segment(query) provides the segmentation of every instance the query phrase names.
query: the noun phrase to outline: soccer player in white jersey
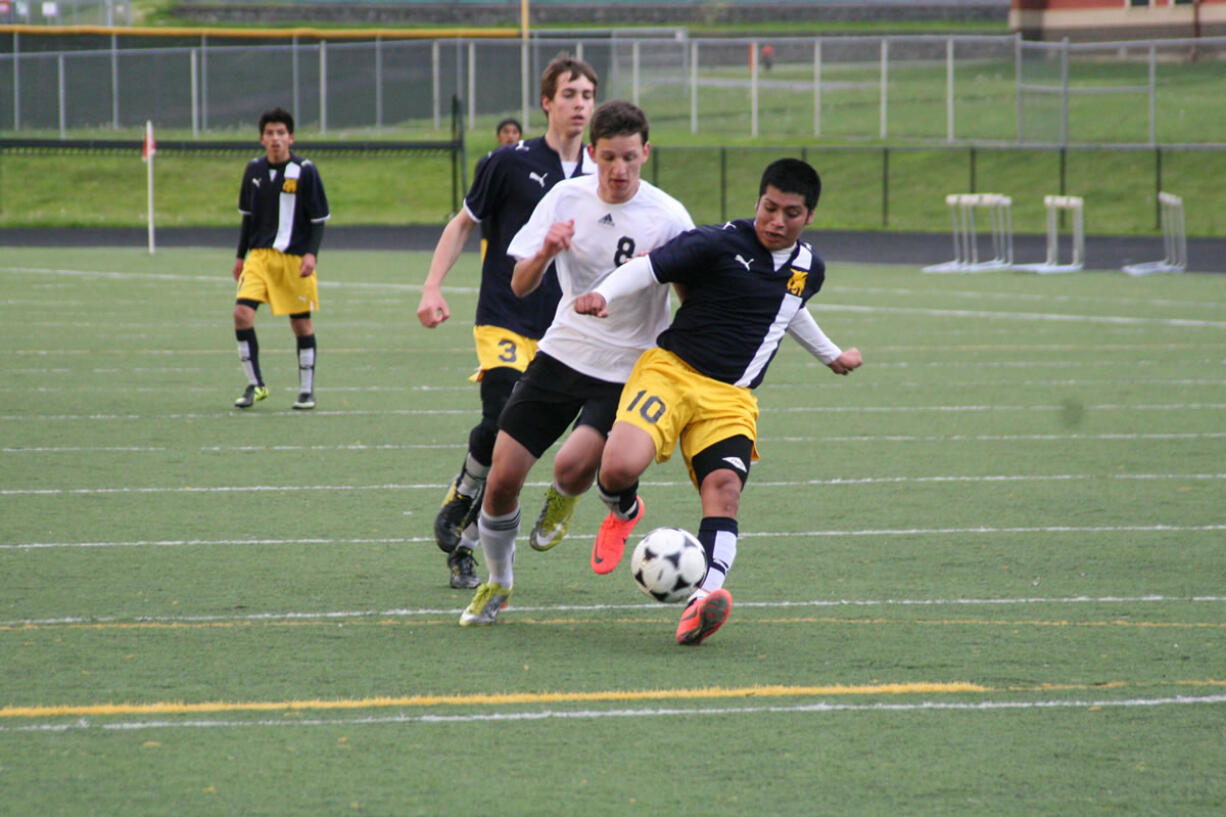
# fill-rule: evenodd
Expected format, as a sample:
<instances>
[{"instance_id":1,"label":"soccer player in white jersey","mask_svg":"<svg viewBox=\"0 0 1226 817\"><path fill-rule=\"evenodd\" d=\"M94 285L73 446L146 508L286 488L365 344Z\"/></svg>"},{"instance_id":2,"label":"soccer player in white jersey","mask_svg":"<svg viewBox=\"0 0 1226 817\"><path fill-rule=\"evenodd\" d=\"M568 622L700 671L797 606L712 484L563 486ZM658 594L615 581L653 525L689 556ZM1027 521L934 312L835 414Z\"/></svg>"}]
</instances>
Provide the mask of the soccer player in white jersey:
<instances>
[{"instance_id":1,"label":"soccer player in white jersey","mask_svg":"<svg viewBox=\"0 0 1226 817\"><path fill-rule=\"evenodd\" d=\"M245 170L239 196L239 210L243 217L233 276L238 283L234 319L239 358L249 383L234 405L245 410L270 394L262 378L254 320L259 304L268 303L274 315L287 314L296 339L299 368L299 395L292 408L304 411L315 408L314 383L316 341L310 313L319 306L316 266L325 221L331 216L323 184L315 164L292 153L294 122L291 113L277 107L262 113L258 125L265 156L250 160Z\"/></svg>"},{"instance_id":2,"label":"soccer player in white jersey","mask_svg":"<svg viewBox=\"0 0 1226 817\"><path fill-rule=\"evenodd\" d=\"M625 519L642 513L637 480L653 461L667 461L678 442L701 500L702 517L697 534L708 556L708 573L687 603L676 632L677 643L696 646L726 622L733 600L723 585L737 551L739 501L751 462L757 459L756 440L757 401L751 392L762 380L785 331L836 374L846 375L863 363L856 348L842 350L827 338L804 305L824 282L825 264L799 236L812 219L821 190L820 179L813 167L798 159L780 159L765 168L754 218L696 229L625 265L573 304L577 313L611 319L633 310L636 293L670 283L683 286L685 298L669 327L640 358L623 391L617 417L603 452L598 483L613 516ZM621 547L606 552L608 559L621 559Z\"/></svg>"},{"instance_id":3,"label":"soccer player in white jersey","mask_svg":"<svg viewBox=\"0 0 1226 817\"><path fill-rule=\"evenodd\" d=\"M625 262L694 227L691 217L679 202L640 177L649 155L648 122L641 109L625 101L611 101L599 107L592 118L589 151L597 166L596 175L561 181L547 193L507 249L517 260L511 285L517 295L524 296L538 287L549 264L554 263L562 293L554 319L502 412L477 527L489 574L460 618L461 626L492 624L512 592L515 541L520 529L519 495L529 471L546 450L574 424L554 463L554 483L543 519L553 514L557 522L534 530L531 545L541 551L560 541L577 497L592 485L623 385L642 351L652 346L671 315L668 285L647 286L626 301L626 310L616 318L602 320L576 313L571 304Z\"/></svg>"}]
</instances>

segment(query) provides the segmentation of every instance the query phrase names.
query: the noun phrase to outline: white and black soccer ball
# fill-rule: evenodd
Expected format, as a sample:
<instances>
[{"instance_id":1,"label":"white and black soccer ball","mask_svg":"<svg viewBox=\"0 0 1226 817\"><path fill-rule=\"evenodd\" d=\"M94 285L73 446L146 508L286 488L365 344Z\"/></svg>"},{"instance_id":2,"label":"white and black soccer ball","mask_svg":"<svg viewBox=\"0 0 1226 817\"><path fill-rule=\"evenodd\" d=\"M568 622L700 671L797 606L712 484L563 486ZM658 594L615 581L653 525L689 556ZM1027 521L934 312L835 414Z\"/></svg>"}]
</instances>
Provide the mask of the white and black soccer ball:
<instances>
[{"instance_id":1,"label":"white and black soccer ball","mask_svg":"<svg viewBox=\"0 0 1226 817\"><path fill-rule=\"evenodd\" d=\"M662 603L674 603L687 599L705 577L708 567L704 547L693 534L679 528L663 527L648 532L635 548L630 561L630 568L635 582L641 591Z\"/></svg>"}]
</instances>

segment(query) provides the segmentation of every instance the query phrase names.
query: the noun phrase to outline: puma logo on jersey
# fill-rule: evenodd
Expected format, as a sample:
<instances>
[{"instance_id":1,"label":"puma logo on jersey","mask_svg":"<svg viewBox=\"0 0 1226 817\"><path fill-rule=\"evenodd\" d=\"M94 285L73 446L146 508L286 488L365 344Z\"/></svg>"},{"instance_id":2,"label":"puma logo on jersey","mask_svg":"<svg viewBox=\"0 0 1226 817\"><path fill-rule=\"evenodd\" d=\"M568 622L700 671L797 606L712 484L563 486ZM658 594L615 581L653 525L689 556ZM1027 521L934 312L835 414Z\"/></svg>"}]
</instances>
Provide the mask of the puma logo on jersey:
<instances>
[{"instance_id":1,"label":"puma logo on jersey","mask_svg":"<svg viewBox=\"0 0 1226 817\"><path fill-rule=\"evenodd\" d=\"M535 172L530 172L529 177L532 180L537 182L543 189L545 186L545 179L549 174L547 173L543 175L538 174Z\"/></svg>"},{"instance_id":2,"label":"puma logo on jersey","mask_svg":"<svg viewBox=\"0 0 1226 817\"><path fill-rule=\"evenodd\" d=\"M751 258L747 260L737 253L734 260L743 265L747 271L750 270L750 266L753 259Z\"/></svg>"},{"instance_id":3,"label":"puma logo on jersey","mask_svg":"<svg viewBox=\"0 0 1226 817\"><path fill-rule=\"evenodd\" d=\"M261 181L259 178L252 178L252 183L258 188L259 188Z\"/></svg>"},{"instance_id":4,"label":"puma logo on jersey","mask_svg":"<svg viewBox=\"0 0 1226 817\"><path fill-rule=\"evenodd\" d=\"M529 148L522 139L521 141L517 142L514 148L515 151L528 151Z\"/></svg>"},{"instance_id":5,"label":"puma logo on jersey","mask_svg":"<svg viewBox=\"0 0 1226 817\"><path fill-rule=\"evenodd\" d=\"M747 469L742 459L734 456L723 457L723 461L735 470L742 473L746 473Z\"/></svg>"},{"instance_id":6,"label":"puma logo on jersey","mask_svg":"<svg viewBox=\"0 0 1226 817\"><path fill-rule=\"evenodd\" d=\"M615 226L611 214L606 213L601 219L599 219L597 223L601 225L611 226Z\"/></svg>"}]
</instances>

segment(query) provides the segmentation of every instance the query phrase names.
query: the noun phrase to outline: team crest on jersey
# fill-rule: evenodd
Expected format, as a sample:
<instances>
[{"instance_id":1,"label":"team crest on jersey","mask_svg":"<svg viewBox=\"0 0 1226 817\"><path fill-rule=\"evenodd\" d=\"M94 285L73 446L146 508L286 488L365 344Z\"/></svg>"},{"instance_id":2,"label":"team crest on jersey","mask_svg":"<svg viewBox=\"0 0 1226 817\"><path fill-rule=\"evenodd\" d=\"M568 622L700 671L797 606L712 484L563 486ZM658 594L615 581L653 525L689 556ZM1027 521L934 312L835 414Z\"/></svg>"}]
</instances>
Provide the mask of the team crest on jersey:
<instances>
[{"instance_id":1,"label":"team crest on jersey","mask_svg":"<svg viewBox=\"0 0 1226 817\"><path fill-rule=\"evenodd\" d=\"M786 286L788 292L798 297L803 294L807 281L808 271L793 268L791 276Z\"/></svg>"},{"instance_id":2,"label":"team crest on jersey","mask_svg":"<svg viewBox=\"0 0 1226 817\"><path fill-rule=\"evenodd\" d=\"M288 194L296 194L298 180L295 178L285 178L282 187L282 192Z\"/></svg>"}]
</instances>

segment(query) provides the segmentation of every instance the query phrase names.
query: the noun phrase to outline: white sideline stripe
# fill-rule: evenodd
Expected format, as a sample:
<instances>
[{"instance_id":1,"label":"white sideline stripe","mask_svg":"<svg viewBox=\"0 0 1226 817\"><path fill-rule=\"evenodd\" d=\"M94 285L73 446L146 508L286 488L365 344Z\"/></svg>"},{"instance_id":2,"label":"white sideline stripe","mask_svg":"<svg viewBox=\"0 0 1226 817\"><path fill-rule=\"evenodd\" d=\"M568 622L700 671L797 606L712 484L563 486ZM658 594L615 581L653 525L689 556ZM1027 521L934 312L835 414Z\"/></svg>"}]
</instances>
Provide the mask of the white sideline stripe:
<instances>
[{"instance_id":1,"label":"white sideline stripe","mask_svg":"<svg viewBox=\"0 0 1226 817\"><path fill-rule=\"evenodd\" d=\"M907 413L929 412L948 413L1006 411L1061 412L1069 410L1067 405L998 405L984 404L963 406L943 405L921 406L804 406L761 409L762 414L783 413ZM239 415L239 409L207 413L141 414L62 414L58 415L14 414L0 415L0 421L30 422L41 421L166 420L232 418ZM337 410L315 410L309 413L316 417L420 416L473 414L473 408L459 409ZM1178 404L1097 404L1084 406L1082 410L1107 411L1177 411L1226 409L1226 403L1182 403ZM285 414L281 412L257 412L245 415L252 418L284 420Z\"/></svg>"},{"instance_id":2,"label":"white sideline stripe","mask_svg":"<svg viewBox=\"0 0 1226 817\"><path fill-rule=\"evenodd\" d=\"M1226 439L1226 432L1176 432L1172 433L1064 434L966 435L880 435L801 437L760 437L759 442L977 442L1050 441L1117 441ZM467 443L445 444L397 444L279 445L204 446L199 451L226 452L266 451L271 452L403 450L467 449ZM0 453L10 454L31 453L131 452L140 453L164 452L172 449L163 447L121 446L88 447L84 446L42 446L38 447L0 447Z\"/></svg>"},{"instance_id":3,"label":"white sideline stripe","mask_svg":"<svg viewBox=\"0 0 1226 817\"><path fill-rule=\"evenodd\" d=\"M909 297L938 295L979 300L1003 300L1011 302L1026 301L1063 303L1083 302L1098 305L1105 303L1152 306L1195 307L1226 307L1226 302L1211 302L1158 299L1152 300L1118 296L988 292L971 290L943 290L876 287L858 287L836 284L823 287L823 292L827 291L858 295L874 295L885 294Z\"/></svg>"},{"instance_id":4,"label":"white sideline stripe","mask_svg":"<svg viewBox=\"0 0 1226 817\"><path fill-rule=\"evenodd\" d=\"M1082 315L1026 312L1001 312L981 310L960 310L905 307L882 307L820 303L809 307L816 311L847 311L861 313L929 315L934 317L1003 318L1018 320L1102 323L1125 325L1153 325L1226 328L1226 321ZM216 276L200 276L169 274L92 271L19 267L0 267L0 272L70 276L88 276L119 280L186 281L231 286L227 281ZM319 281L320 288L368 288L380 290L421 291L421 285L413 284ZM476 293L477 289L444 287L445 291Z\"/></svg>"},{"instance_id":5,"label":"white sideline stripe","mask_svg":"<svg viewBox=\"0 0 1226 817\"><path fill-rule=\"evenodd\" d=\"M781 714L835 714L851 712L888 712L895 713L952 711L987 712L1006 710L1035 710L1125 708L1226 704L1226 695L1149 697L1147 698L1112 699L983 701L977 702L924 701L913 703L882 703L848 704L823 702L791 705L761 705L706 707L662 707L598 710L594 709L448 714L407 714L337 718L229 720L216 719L125 721L95 723L84 717L67 722L55 721L0 727L0 732L18 733L29 732L42 733L97 729L113 731L128 731L160 729L303 727L416 724L424 725L487 722L511 722L557 720L589 720L609 718L641 718Z\"/></svg>"},{"instance_id":6,"label":"white sideline stripe","mask_svg":"<svg viewBox=\"0 0 1226 817\"><path fill-rule=\"evenodd\" d=\"M831 486L917 483L979 483L1047 481L1134 480L1226 480L1226 473L1213 474L1118 474L1096 475L1087 474L1031 475L990 475L968 476L954 475L839 478L800 480L756 481L754 485L776 487ZM360 491L443 490L448 485L440 483L417 483L412 484L338 485L319 485L297 486L292 485L139 487L89 488L0 489L0 496L110 495L117 494L287 492L349 492ZM690 484L682 481L649 481L642 484L652 487L673 487ZM545 482L530 482L527 487L545 487Z\"/></svg>"},{"instance_id":7,"label":"white sideline stripe","mask_svg":"<svg viewBox=\"0 0 1226 817\"><path fill-rule=\"evenodd\" d=\"M964 535L1064 533L1121 533L1214 532L1226 530L1226 524L1186 525L1154 525L1049 526L1025 526L1003 527L979 526L960 528L865 529L767 532L742 532L739 538L791 538L893 536ZM129 541L10 543L0 545L0 550L34 550L68 548L233 546L324 545L357 544L407 544L434 543L434 537L351 538L232 539L143 540ZM574 532L564 538L591 541L595 536L594 532Z\"/></svg>"},{"instance_id":8,"label":"white sideline stripe","mask_svg":"<svg viewBox=\"0 0 1226 817\"><path fill-rule=\"evenodd\" d=\"M1102 596L924 599L834 599L799 601L737 602L737 608L777 609L808 608L1020 606L1090 604L1215 603L1226 603L1226 595L1169 596L1152 594L1139 596ZM15 628L38 626L115 624L119 623L190 624L213 623L247 623L377 618L409 618L421 616L458 616L464 608L452 608L397 608L381 610L317 611L255 613L237 616L205 615L120 617L116 616L70 616L0 621L0 627ZM661 610L660 605L647 601L631 604L507 606L507 611L532 614L555 614L573 612L596 612Z\"/></svg>"},{"instance_id":9,"label":"white sideline stripe","mask_svg":"<svg viewBox=\"0 0 1226 817\"><path fill-rule=\"evenodd\" d=\"M112 280L141 280L187 282L200 283L218 286L224 285L228 288L233 288L233 284L226 279L217 276L146 273L23 267L0 267L0 273L7 273L102 278ZM381 283L321 280L317 283L320 288L357 289L365 288L410 291L421 291L421 284ZM476 294L479 290L469 287L442 287L444 291Z\"/></svg>"},{"instance_id":10,"label":"white sideline stripe","mask_svg":"<svg viewBox=\"0 0 1226 817\"><path fill-rule=\"evenodd\" d=\"M923 315L937 317L956 317L1017 320L1028 321L1081 322L1095 324L1130 325L1154 325L1178 327L1217 328L1226 328L1226 321L1217 321L1181 318L1154 318L1119 316L1104 316L1025 312L1005 312L981 310L964 310L909 307L889 307L821 303L809 306L814 312L840 312Z\"/></svg>"}]
</instances>

